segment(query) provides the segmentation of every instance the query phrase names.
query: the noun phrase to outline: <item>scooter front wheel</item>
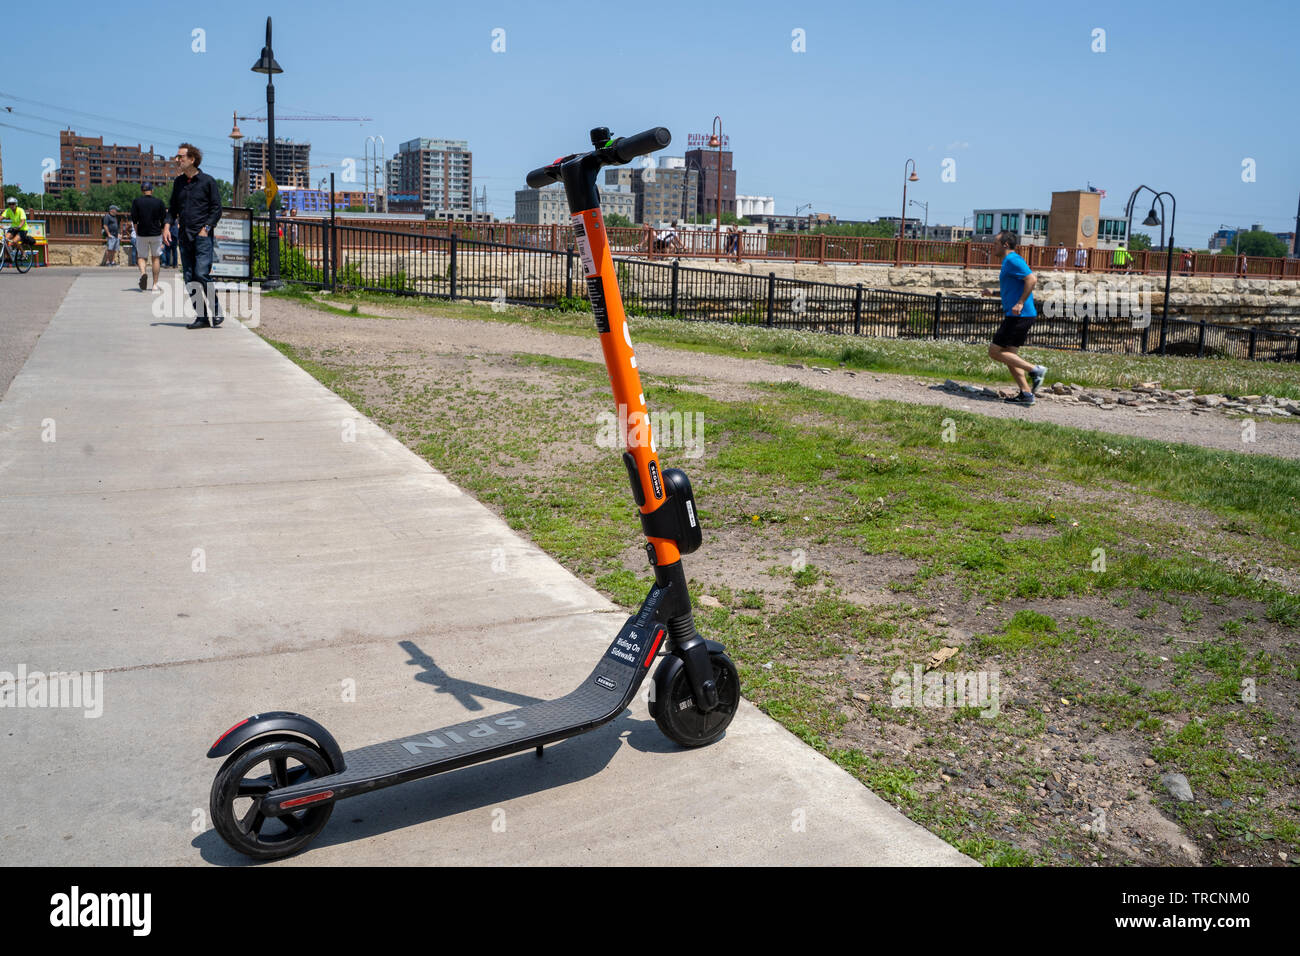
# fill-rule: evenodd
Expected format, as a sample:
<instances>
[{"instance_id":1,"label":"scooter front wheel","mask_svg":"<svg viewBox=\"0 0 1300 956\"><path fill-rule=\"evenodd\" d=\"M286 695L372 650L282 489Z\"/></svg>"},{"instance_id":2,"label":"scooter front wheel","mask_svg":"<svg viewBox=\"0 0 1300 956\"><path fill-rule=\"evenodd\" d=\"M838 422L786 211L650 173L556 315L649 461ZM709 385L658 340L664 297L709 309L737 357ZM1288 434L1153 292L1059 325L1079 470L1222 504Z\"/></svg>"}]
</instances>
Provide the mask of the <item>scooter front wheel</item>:
<instances>
[{"instance_id":1,"label":"scooter front wheel","mask_svg":"<svg viewBox=\"0 0 1300 956\"><path fill-rule=\"evenodd\" d=\"M254 741L228 758L217 773L211 790L210 808L215 829L232 848L254 859L265 860L286 857L304 848L325 825L333 811L333 803L319 804L304 810L276 817L261 813L261 798L270 791L330 774L331 770L328 758L310 743L296 738L278 738L267 741Z\"/></svg>"},{"instance_id":2,"label":"scooter front wheel","mask_svg":"<svg viewBox=\"0 0 1300 956\"><path fill-rule=\"evenodd\" d=\"M699 747L713 743L724 734L735 714L740 700L740 684L738 672L734 664L726 654L716 653L710 656L718 697L718 707L708 712L701 712L695 703L684 663L677 657L667 657L656 675L655 697L653 715L658 726L668 738L685 747Z\"/></svg>"}]
</instances>

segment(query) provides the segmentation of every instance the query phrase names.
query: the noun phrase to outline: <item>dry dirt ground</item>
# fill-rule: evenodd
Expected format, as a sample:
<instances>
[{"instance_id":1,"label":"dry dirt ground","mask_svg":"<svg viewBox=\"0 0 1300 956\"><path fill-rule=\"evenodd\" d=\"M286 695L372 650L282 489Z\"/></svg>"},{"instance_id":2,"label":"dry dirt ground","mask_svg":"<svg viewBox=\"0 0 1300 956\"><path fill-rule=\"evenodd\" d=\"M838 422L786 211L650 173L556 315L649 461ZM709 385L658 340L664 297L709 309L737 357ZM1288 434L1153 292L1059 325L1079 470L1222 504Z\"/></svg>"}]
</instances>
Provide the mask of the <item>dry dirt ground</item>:
<instances>
[{"instance_id":1,"label":"dry dirt ground","mask_svg":"<svg viewBox=\"0 0 1300 956\"><path fill-rule=\"evenodd\" d=\"M905 620L907 639L883 651L845 634L824 635L843 644L844 653L818 657L773 650L770 666L790 668L845 719L825 741L831 747L860 749L880 768L901 767L899 779L930 804L926 815L899 805L939 832L978 818L991 838L1012 844L1030 858L1074 865L1286 864L1277 842L1229 839L1206 823L1204 831L1178 823L1151 754L1195 717L1177 710L1161 715L1154 732L1123 732L1077 702L1110 691L1124 680L1148 684L1166 679L1173 659L1248 620L1251 649L1295 657L1295 633L1263 620L1258 603L1191 598L1175 602L1140 593L1128 600L1096 596L988 604L940 581L919 598L928 607L918 615L916 594L899 595L890 585L906 583L916 568L905 560L833 543L817 551L818 580L802 588L772 569L788 560L787 549L735 522L720 521L708 530L708 547L692 558L692 576L706 585L697 598L702 614L723 606L755 622L824 595L856 605L867 618ZM566 384L552 370L518 363L513 354L529 353L601 363L598 341L505 323L439 318L395 307L364 305L364 310L410 317L397 322L330 314L283 299L264 299L259 332L324 365L384 370L350 381L369 408L403 414L405 397L432 382L462 381L485 399L484 410L520 391L565 398ZM863 399L894 399L997 416L1028 417L1078 427L1242 451L1239 422L1220 413L1109 411L1045 401L1028 410L950 395L907 376L811 370L645 345L636 348L645 374L668 370L711 398L737 403L758 396L748 383L790 381ZM959 646L966 668L988 667L975 635L994 632L1014 612L1031 604L1059 621L1091 621L1050 660L1022 659L1002 669L1001 707L1008 721L918 719L902 724L868 700L919 647ZM1160 518L1184 522L1189 549L1220 523L1214 516L1168 502L1126 501L1104 491L1063 486L1048 497L1115 506L1138 522ZM568 463L593 459L602 449L562 441L546 447L527 471L560 477ZM1260 421L1256 452L1300 458L1300 426ZM1294 781L1266 797L1218 798L1206 814L1265 800L1284 807L1300 804ZM1277 732L1293 748L1300 739L1300 710L1290 701L1276 705ZM645 574L644 552L634 542L621 557L627 570ZM1272 745L1253 737L1228 741L1238 753L1254 753ZM889 776L858 775L890 802ZM1295 569L1271 568L1271 577L1294 589ZM420 444L418 432L392 430L413 449ZM761 503L737 502L732 510L744 516ZM1042 530L1026 526L1008 534L1029 538ZM498 475L509 482L511 465Z\"/></svg>"},{"instance_id":2,"label":"dry dirt ground","mask_svg":"<svg viewBox=\"0 0 1300 956\"><path fill-rule=\"evenodd\" d=\"M642 366L706 384L708 393L727 400L734 395L727 388L753 382L791 382L860 399L905 401L912 404L942 406L998 418L1022 418L1105 432L1285 458L1300 458L1300 422L1263 420L1255 422L1255 442L1242 442L1242 419L1211 409L1188 411L1165 408L1143 409L1121 406L1105 410L1043 394L1032 408L1009 406L997 400L955 395L939 390L936 380L922 381L911 376L838 369L825 371L748 359L734 358L638 343L636 350ZM595 332L589 337L559 334L518 324L436 317L415 309L366 303L362 312L403 318L408 321L384 323L334 316L282 300L263 300L263 313L267 336L278 338L273 329L292 330L292 340L313 348L338 348L356 352L363 361L367 349L400 352L409 349L455 353L504 354L524 352L602 363L603 359Z\"/></svg>"}]
</instances>

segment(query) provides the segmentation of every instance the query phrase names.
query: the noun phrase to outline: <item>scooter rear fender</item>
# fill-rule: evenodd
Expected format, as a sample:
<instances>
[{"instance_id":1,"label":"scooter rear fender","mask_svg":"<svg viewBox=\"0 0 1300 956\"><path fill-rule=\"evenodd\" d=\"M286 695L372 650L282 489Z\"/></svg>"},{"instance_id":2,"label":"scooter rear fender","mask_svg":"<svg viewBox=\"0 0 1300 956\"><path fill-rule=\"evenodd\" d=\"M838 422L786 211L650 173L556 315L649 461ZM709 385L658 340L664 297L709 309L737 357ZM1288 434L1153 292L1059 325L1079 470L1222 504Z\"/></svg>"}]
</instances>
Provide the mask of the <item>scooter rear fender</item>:
<instances>
[{"instance_id":1,"label":"scooter rear fender","mask_svg":"<svg viewBox=\"0 0 1300 956\"><path fill-rule=\"evenodd\" d=\"M294 736L304 737L316 745L328 758L333 773L341 772L346 768L341 749L331 734L319 723L303 715L283 711L263 713L251 716L233 726L217 739L207 753L207 757L214 758L227 756L256 738L271 735Z\"/></svg>"}]
</instances>

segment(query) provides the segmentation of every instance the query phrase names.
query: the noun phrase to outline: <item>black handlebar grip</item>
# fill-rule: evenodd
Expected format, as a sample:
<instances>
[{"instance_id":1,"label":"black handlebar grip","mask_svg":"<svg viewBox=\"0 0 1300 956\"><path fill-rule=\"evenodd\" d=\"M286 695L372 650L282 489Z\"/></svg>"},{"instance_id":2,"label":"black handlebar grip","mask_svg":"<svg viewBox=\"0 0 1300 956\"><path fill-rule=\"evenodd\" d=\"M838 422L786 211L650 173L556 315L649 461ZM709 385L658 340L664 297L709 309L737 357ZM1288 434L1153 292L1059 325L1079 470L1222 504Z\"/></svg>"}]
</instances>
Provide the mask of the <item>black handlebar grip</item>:
<instances>
[{"instance_id":1,"label":"black handlebar grip","mask_svg":"<svg viewBox=\"0 0 1300 956\"><path fill-rule=\"evenodd\" d=\"M671 141L671 135L669 129L662 127L656 127L628 137L622 137L616 140L612 148L620 163L627 163L639 156L651 153L668 146Z\"/></svg>"},{"instance_id":2,"label":"black handlebar grip","mask_svg":"<svg viewBox=\"0 0 1300 956\"><path fill-rule=\"evenodd\" d=\"M532 188L542 188L555 181L558 177L559 168L557 164L554 166L542 167L529 172L526 177L527 185Z\"/></svg>"}]
</instances>

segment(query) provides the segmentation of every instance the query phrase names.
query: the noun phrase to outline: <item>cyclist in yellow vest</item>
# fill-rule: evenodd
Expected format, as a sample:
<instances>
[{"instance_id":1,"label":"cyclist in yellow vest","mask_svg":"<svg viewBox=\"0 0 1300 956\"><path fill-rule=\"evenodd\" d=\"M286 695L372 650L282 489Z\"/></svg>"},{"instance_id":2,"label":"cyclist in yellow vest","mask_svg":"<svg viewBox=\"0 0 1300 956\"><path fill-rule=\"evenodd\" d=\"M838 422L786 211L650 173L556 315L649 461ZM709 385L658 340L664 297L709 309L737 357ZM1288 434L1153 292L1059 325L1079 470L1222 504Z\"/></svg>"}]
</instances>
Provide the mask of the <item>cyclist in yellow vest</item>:
<instances>
[{"instance_id":1,"label":"cyclist in yellow vest","mask_svg":"<svg viewBox=\"0 0 1300 956\"><path fill-rule=\"evenodd\" d=\"M1131 255L1122 242L1115 250L1113 258L1113 267L1117 270L1123 269L1127 273L1132 259Z\"/></svg>"},{"instance_id":2,"label":"cyclist in yellow vest","mask_svg":"<svg viewBox=\"0 0 1300 956\"><path fill-rule=\"evenodd\" d=\"M20 239L25 239L27 234L27 218L25 210L18 205L15 197L11 196L6 200L6 207L0 216L7 221L6 236L11 240L16 237Z\"/></svg>"}]
</instances>

